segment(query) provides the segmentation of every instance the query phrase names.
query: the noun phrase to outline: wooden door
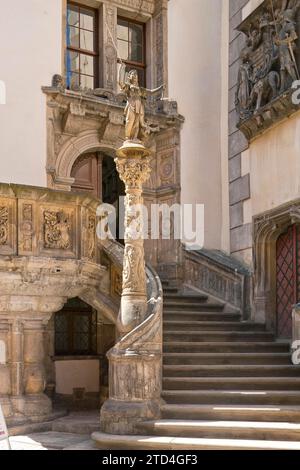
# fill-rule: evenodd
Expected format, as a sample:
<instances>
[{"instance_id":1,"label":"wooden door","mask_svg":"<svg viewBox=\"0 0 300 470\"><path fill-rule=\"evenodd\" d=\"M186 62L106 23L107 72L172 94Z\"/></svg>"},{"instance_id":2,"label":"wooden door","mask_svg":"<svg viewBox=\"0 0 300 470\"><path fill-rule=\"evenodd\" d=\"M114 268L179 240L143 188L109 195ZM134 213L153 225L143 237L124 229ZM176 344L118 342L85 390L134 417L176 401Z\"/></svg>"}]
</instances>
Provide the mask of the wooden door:
<instances>
[{"instance_id":1,"label":"wooden door","mask_svg":"<svg viewBox=\"0 0 300 470\"><path fill-rule=\"evenodd\" d=\"M72 191L80 191L92 193L96 197L101 198L101 188L102 184L101 179L101 162L96 152L94 153L84 154L77 159L72 169L71 173L71 177L75 178L75 182L72 186Z\"/></svg>"},{"instance_id":2,"label":"wooden door","mask_svg":"<svg viewBox=\"0 0 300 470\"><path fill-rule=\"evenodd\" d=\"M300 226L296 225L292 225L278 238L276 246L276 287L277 319L277 333L279 338L292 338L292 313L293 305L299 301L300 297Z\"/></svg>"}]
</instances>

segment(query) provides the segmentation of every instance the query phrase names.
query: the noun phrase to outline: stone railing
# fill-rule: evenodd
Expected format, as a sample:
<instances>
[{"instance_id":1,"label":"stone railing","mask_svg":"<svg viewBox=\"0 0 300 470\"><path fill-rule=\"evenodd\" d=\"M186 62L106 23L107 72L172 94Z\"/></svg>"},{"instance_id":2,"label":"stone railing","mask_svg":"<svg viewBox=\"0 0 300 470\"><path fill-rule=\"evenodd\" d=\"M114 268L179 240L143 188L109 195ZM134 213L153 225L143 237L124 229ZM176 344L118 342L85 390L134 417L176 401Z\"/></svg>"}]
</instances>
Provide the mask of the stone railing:
<instances>
[{"instance_id":1,"label":"stone railing","mask_svg":"<svg viewBox=\"0 0 300 470\"><path fill-rule=\"evenodd\" d=\"M160 417L162 378L162 314L163 296L161 282L155 271L148 265L146 267L148 307L145 319L131 331L121 338L108 353L109 365L109 398L102 407L100 423L102 432L113 434L139 434L138 423L142 421L156 419ZM123 256L124 250L123 246L114 241L103 242L102 248L114 264L114 268L122 272ZM93 437L97 441L97 432Z\"/></svg>"},{"instance_id":2,"label":"stone railing","mask_svg":"<svg viewBox=\"0 0 300 470\"><path fill-rule=\"evenodd\" d=\"M250 294L251 278L249 270L243 265L231 257L217 250L203 250L195 251L184 250L184 285L193 287L214 296L239 310L243 315L244 319L249 318L250 314Z\"/></svg>"},{"instance_id":3,"label":"stone railing","mask_svg":"<svg viewBox=\"0 0 300 470\"><path fill-rule=\"evenodd\" d=\"M0 255L40 257L67 259L82 259L92 262L98 262L99 258L96 248L96 210L100 201L84 194L54 191L44 188L16 185L0 184Z\"/></svg>"}]
</instances>

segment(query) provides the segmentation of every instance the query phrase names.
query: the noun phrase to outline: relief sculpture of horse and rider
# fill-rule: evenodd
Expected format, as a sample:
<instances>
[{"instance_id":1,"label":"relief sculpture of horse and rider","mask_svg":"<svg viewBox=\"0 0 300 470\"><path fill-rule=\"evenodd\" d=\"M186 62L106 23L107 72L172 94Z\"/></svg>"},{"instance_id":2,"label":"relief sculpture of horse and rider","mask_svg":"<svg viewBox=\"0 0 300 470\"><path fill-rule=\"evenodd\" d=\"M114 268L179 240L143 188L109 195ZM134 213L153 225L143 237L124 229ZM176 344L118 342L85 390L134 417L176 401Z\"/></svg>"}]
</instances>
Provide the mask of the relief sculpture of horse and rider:
<instances>
[{"instance_id":1,"label":"relief sculpture of horse and rider","mask_svg":"<svg viewBox=\"0 0 300 470\"><path fill-rule=\"evenodd\" d=\"M292 88L293 83L300 78L297 60L297 44L299 24L297 19L300 12L300 0L266 0L257 13L243 22L238 28L246 35L246 42L240 53L240 63L239 67L235 103L239 121L238 127L242 126L241 130L246 130L242 123L254 117L258 126L263 124L263 116L258 114L262 108ZM272 109L265 115L269 118L275 114Z\"/></svg>"}]
</instances>

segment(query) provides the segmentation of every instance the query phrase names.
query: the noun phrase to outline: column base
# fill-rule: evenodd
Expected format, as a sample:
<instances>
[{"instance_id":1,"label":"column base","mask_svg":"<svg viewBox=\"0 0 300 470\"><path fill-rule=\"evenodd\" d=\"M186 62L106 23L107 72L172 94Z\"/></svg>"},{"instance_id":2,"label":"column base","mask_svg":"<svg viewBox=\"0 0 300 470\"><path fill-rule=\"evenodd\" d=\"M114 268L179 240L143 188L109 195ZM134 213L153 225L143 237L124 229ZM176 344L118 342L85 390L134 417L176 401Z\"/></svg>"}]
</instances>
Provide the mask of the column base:
<instances>
[{"instance_id":1,"label":"column base","mask_svg":"<svg viewBox=\"0 0 300 470\"><path fill-rule=\"evenodd\" d=\"M138 428L137 424L144 421L160 419L161 415L160 406L161 408L161 400L138 402L128 402L109 399L104 404L101 409L100 416L100 428L102 432L109 434L125 435L129 434L136 435L141 434L141 430Z\"/></svg>"},{"instance_id":2,"label":"column base","mask_svg":"<svg viewBox=\"0 0 300 470\"><path fill-rule=\"evenodd\" d=\"M12 415L13 417L14 412L11 400L9 396L0 396L0 403L2 408L3 414L5 418L10 418Z\"/></svg>"},{"instance_id":3,"label":"column base","mask_svg":"<svg viewBox=\"0 0 300 470\"><path fill-rule=\"evenodd\" d=\"M20 413L24 416L31 418L50 415L52 411L52 403L50 399L44 394L33 394L31 395L26 395L11 397L10 399L15 413Z\"/></svg>"}]
</instances>

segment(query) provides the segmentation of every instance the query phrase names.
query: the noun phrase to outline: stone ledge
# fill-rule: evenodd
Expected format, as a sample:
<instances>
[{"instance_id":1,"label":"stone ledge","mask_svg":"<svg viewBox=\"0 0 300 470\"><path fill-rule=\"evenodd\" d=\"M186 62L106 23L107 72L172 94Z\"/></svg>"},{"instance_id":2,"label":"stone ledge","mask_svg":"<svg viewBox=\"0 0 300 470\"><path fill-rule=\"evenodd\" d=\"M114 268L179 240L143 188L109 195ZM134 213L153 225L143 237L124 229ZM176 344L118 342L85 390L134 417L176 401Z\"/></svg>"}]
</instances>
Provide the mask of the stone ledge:
<instances>
[{"instance_id":1,"label":"stone ledge","mask_svg":"<svg viewBox=\"0 0 300 470\"><path fill-rule=\"evenodd\" d=\"M256 138L261 135L276 124L278 124L283 120L288 118L300 110L300 104L293 104L292 100L292 96L295 90L291 89L276 98L272 101L261 108L250 117L238 123L237 127L245 136L249 142L253 141Z\"/></svg>"}]
</instances>

